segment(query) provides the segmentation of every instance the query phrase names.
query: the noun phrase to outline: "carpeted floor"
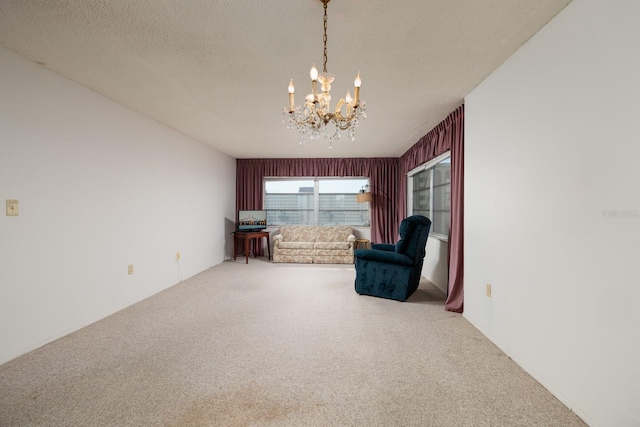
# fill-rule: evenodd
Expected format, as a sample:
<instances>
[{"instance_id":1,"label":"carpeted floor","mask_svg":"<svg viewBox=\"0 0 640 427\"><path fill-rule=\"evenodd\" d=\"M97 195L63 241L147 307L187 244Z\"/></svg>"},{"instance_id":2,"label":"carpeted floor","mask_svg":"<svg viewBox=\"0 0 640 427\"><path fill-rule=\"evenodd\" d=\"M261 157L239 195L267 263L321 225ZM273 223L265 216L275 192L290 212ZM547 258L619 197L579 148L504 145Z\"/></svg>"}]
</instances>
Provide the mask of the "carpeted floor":
<instances>
[{"instance_id":1,"label":"carpeted floor","mask_svg":"<svg viewBox=\"0 0 640 427\"><path fill-rule=\"evenodd\" d=\"M0 426L457 426L582 426L586 425L476 330L460 315L444 311L444 294L425 281L406 303L358 295L353 290L355 272L352 265L316 265L274 264L262 258L223 263L119 313L0 366Z\"/></svg>"}]
</instances>

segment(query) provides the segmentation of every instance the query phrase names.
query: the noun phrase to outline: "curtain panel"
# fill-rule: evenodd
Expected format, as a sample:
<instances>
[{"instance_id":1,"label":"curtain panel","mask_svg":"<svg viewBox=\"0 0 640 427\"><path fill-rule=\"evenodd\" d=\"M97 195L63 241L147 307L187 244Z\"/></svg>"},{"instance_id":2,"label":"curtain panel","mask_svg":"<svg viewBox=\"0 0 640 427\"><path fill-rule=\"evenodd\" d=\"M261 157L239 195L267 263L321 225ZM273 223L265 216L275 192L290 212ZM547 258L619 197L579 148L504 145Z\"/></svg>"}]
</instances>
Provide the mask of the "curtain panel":
<instances>
[{"instance_id":1,"label":"curtain panel","mask_svg":"<svg viewBox=\"0 0 640 427\"><path fill-rule=\"evenodd\" d=\"M237 159L237 173L236 210L247 209L263 209L263 182L265 177L364 177L369 178L374 198L370 205L371 223L371 242L396 242L398 233L397 206L404 197L398 190L398 158L286 158L282 159Z\"/></svg>"},{"instance_id":2,"label":"curtain panel","mask_svg":"<svg viewBox=\"0 0 640 427\"><path fill-rule=\"evenodd\" d=\"M406 197L407 187L407 181L406 174L418 166L446 152L451 150L451 215L449 237L449 274L447 298L445 305L446 310L456 312L463 312L463 240L464 152L464 105L461 105L440 123L403 154L400 159L398 183L398 192L404 195L405 201L398 208L401 219L407 215Z\"/></svg>"}]
</instances>

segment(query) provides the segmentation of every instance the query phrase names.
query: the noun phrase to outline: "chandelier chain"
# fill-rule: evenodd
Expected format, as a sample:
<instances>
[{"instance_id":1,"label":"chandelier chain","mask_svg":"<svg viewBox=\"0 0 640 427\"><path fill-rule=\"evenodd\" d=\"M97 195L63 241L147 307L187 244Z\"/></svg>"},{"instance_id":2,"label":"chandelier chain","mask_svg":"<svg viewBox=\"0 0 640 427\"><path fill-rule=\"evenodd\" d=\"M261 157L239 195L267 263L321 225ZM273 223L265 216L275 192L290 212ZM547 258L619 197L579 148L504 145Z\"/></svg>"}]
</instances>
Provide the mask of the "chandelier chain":
<instances>
[{"instance_id":1,"label":"chandelier chain","mask_svg":"<svg viewBox=\"0 0 640 427\"><path fill-rule=\"evenodd\" d=\"M324 2L324 29L323 42L324 46L323 59L323 72L327 74L327 7L328 1Z\"/></svg>"}]
</instances>

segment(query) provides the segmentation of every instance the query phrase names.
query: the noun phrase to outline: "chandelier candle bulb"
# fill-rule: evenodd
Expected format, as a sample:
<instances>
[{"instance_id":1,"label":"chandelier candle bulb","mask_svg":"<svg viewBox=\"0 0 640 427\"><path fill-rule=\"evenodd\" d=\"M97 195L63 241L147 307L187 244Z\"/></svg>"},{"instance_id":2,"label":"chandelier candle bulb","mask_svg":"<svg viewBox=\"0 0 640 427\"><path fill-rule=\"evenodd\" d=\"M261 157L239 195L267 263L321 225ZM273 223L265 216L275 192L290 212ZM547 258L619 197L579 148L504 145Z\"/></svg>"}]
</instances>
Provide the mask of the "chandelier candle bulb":
<instances>
[{"instance_id":1,"label":"chandelier candle bulb","mask_svg":"<svg viewBox=\"0 0 640 427\"><path fill-rule=\"evenodd\" d=\"M295 89L292 78L291 80L288 87L289 97L289 111L292 112L294 111L294 95Z\"/></svg>"},{"instance_id":2,"label":"chandelier candle bulb","mask_svg":"<svg viewBox=\"0 0 640 427\"><path fill-rule=\"evenodd\" d=\"M355 103L357 106L359 99L359 92L361 84L360 72L359 74L359 71L354 81L354 95Z\"/></svg>"},{"instance_id":3,"label":"chandelier candle bulb","mask_svg":"<svg viewBox=\"0 0 640 427\"><path fill-rule=\"evenodd\" d=\"M314 97L317 92L318 71L314 63L310 71L310 77L312 81L312 93Z\"/></svg>"}]
</instances>

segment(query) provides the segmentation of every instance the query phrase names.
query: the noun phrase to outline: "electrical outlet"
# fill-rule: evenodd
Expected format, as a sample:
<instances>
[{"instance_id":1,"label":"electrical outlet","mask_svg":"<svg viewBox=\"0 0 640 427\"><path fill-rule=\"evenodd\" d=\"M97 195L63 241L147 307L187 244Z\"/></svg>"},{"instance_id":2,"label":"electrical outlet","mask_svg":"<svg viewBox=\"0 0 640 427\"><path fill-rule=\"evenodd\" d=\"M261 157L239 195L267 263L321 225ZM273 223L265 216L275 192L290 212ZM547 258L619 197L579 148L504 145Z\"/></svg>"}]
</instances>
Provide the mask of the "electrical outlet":
<instances>
[{"instance_id":1,"label":"electrical outlet","mask_svg":"<svg viewBox=\"0 0 640 427\"><path fill-rule=\"evenodd\" d=\"M487 283L486 286L486 295L487 297L491 297L492 295L492 291L491 284Z\"/></svg>"},{"instance_id":2,"label":"electrical outlet","mask_svg":"<svg viewBox=\"0 0 640 427\"><path fill-rule=\"evenodd\" d=\"M175 256L175 260L178 261L181 259L181 255L180 252L177 252Z\"/></svg>"},{"instance_id":3,"label":"electrical outlet","mask_svg":"<svg viewBox=\"0 0 640 427\"><path fill-rule=\"evenodd\" d=\"M19 214L19 201L17 200L11 200L7 199L6 202L6 216L18 216Z\"/></svg>"},{"instance_id":4,"label":"electrical outlet","mask_svg":"<svg viewBox=\"0 0 640 427\"><path fill-rule=\"evenodd\" d=\"M129 264L128 267L128 275L132 275L134 272L133 268L133 264Z\"/></svg>"}]
</instances>

